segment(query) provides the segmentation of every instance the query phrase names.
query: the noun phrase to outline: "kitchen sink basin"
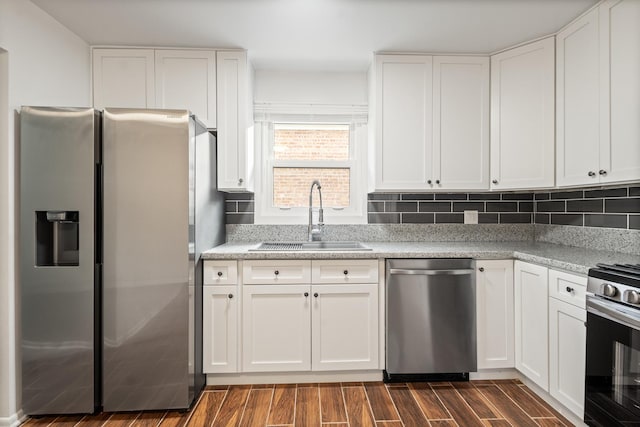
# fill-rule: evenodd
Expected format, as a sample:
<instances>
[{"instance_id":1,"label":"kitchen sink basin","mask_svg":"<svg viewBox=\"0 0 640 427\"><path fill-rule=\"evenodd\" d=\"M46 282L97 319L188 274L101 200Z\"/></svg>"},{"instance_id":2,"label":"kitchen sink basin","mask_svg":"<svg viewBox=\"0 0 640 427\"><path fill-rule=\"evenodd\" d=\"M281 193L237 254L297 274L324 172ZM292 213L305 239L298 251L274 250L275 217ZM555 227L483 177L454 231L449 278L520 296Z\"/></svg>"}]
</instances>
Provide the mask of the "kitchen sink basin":
<instances>
[{"instance_id":1,"label":"kitchen sink basin","mask_svg":"<svg viewBox=\"0 0 640 427\"><path fill-rule=\"evenodd\" d=\"M315 241L311 242L263 242L258 247L248 250L251 251L369 251L373 249L364 246L362 243L354 241Z\"/></svg>"}]
</instances>

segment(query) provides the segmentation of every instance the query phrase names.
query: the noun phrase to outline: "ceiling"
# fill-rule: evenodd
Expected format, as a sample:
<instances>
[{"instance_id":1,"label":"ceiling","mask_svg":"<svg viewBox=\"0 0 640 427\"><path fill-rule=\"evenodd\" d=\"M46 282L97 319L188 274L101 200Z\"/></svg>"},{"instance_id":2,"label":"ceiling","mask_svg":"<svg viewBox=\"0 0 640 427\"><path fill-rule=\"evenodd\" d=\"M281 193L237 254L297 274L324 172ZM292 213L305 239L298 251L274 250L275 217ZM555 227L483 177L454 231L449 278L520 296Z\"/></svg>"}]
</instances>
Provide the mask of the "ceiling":
<instances>
[{"instance_id":1,"label":"ceiling","mask_svg":"<svg viewBox=\"0 0 640 427\"><path fill-rule=\"evenodd\" d=\"M489 53L554 32L592 6L598 0L31 0L91 45L132 45L178 47L246 48L256 69L366 71L373 51L402 51L440 53Z\"/></svg>"}]
</instances>

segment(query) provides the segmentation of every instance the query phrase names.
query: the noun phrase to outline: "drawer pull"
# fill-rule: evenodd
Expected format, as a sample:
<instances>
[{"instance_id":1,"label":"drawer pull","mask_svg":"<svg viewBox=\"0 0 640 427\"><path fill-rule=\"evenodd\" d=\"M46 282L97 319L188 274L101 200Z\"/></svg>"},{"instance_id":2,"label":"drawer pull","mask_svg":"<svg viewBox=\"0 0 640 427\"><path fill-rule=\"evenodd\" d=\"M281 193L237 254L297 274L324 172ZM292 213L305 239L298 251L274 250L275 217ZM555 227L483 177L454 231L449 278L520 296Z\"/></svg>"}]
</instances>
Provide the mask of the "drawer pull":
<instances>
[{"instance_id":1,"label":"drawer pull","mask_svg":"<svg viewBox=\"0 0 640 427\"><path fill-rule=\"evenodd\" d=\"M274 273L276 276L279 275L279 271L277 270L275 270Z\"/></svg>"},{"instance_id":2,"label":"drawer pull","mask_svg":"<svg viewBox=\"0 0 640 427\"><path fill-rule=\"evenodd\" d=\"M218 271L217 274L218 277L222 277L223 273L220 271Z\"/></svg>"},{"instance_id":3,"label":"drawer pull","mask_svg":"<svg viewBox=\"0 0 640 427\"><path fill-rule=\"evenodd\" d=\"M316 298L320 295L318 293L314 293L313 297L314 296Z\"/></svg>"},{"instance_id":4,"label":"drawer pull","mask_svg":"<svg viewBox=\"0 0 640 427\"><path fill-rule=\"evenodd\" d=\"M345 276L348 275L348 270L344 270L343 273Z\"/></svg>"},{"instance_id":5,"label":"drawer pull","mask_svg":"<svg viewBox=\"0 0 640 427\"><path fill-rule=\"evenodd\" d=\"M572 293L574 292L574 288L568 286L567 285L566 290L568 293Z\"/></svg>"},{"instance_id":6,"label":"drawer pull","mask_svg":"<svg viewBox=\"0 0 640 427\"><path fill-rule=\"evenodd\" d=\"M308 291L307 293L306 291L304 294L305 297L308 297L309 295Z\"/></svg>"},{"instance_id":7,"label":"drawer pull","mask_svg":"<svg viewBox=\"0 0 640 427\"><path fill-rule=\"evenodd\" d=\"M231 299L233 298L233 294L229 293L231 294L228 294L228 298Z\"/></svg>"},{"instance_id":8,"label":"drawer pull","mask_svg":"<svg viewBox=\"0 0 640 427\"><path fill-rule=\"evenodd\" d=\"M479 270L480 272L484 272L484 267L480 267Z\"/></svg>"}]
</instances>

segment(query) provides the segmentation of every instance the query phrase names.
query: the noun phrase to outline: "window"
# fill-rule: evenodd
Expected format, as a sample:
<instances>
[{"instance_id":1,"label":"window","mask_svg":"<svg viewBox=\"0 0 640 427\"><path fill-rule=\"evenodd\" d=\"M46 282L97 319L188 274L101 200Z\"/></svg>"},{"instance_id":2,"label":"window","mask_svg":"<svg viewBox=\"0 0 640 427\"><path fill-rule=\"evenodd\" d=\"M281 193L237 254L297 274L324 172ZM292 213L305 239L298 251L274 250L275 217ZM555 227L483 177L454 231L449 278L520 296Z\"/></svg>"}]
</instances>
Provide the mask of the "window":
<instances>
[{"instance_id":1,"label":"window","mask_svg":"<svg viewBox=\"0 0 640 427\"><path fill-rule=\"evenodd\" d=\"M308 223L309 192L313 180L320 180L325 223L366 223L366 191L364 168L366 153L364 149L366 126L344 119L327 121L302 120L298 117L290 116L264 121L256 141L262 145L261 156L256 162L262 169L258 176L260 183L256 187L256 206L255 223ZM319 203L319 194L315 189L313 195L314 217L315 222Z\"/></svg>"}]
</instances>

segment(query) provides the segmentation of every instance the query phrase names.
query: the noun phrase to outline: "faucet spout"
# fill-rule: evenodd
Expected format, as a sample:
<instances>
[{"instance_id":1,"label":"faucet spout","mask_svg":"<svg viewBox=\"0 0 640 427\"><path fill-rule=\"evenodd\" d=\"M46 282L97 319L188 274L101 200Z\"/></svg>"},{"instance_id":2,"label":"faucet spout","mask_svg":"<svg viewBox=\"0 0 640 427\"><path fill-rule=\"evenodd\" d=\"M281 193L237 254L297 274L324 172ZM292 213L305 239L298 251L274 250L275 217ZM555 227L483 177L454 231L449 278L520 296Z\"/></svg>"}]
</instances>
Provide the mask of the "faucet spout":
<instances>
[{"instance_id":1,"label":"faucet spout","mask_svg":"<svg viewBox=\"0 0 640 427\"><path fill-rule=\"evenodd\" d=\"M314 180L311 185L309 196L309 212L308 235L308 241L313 241L320 240L323 230L323 207L322 200L321 185L318 180ZM317 187L319 196L319 201L320 205L318 213L318 224L316 225L313 224L313 191L314 187Z\"/></svg>"}]
</instances>

